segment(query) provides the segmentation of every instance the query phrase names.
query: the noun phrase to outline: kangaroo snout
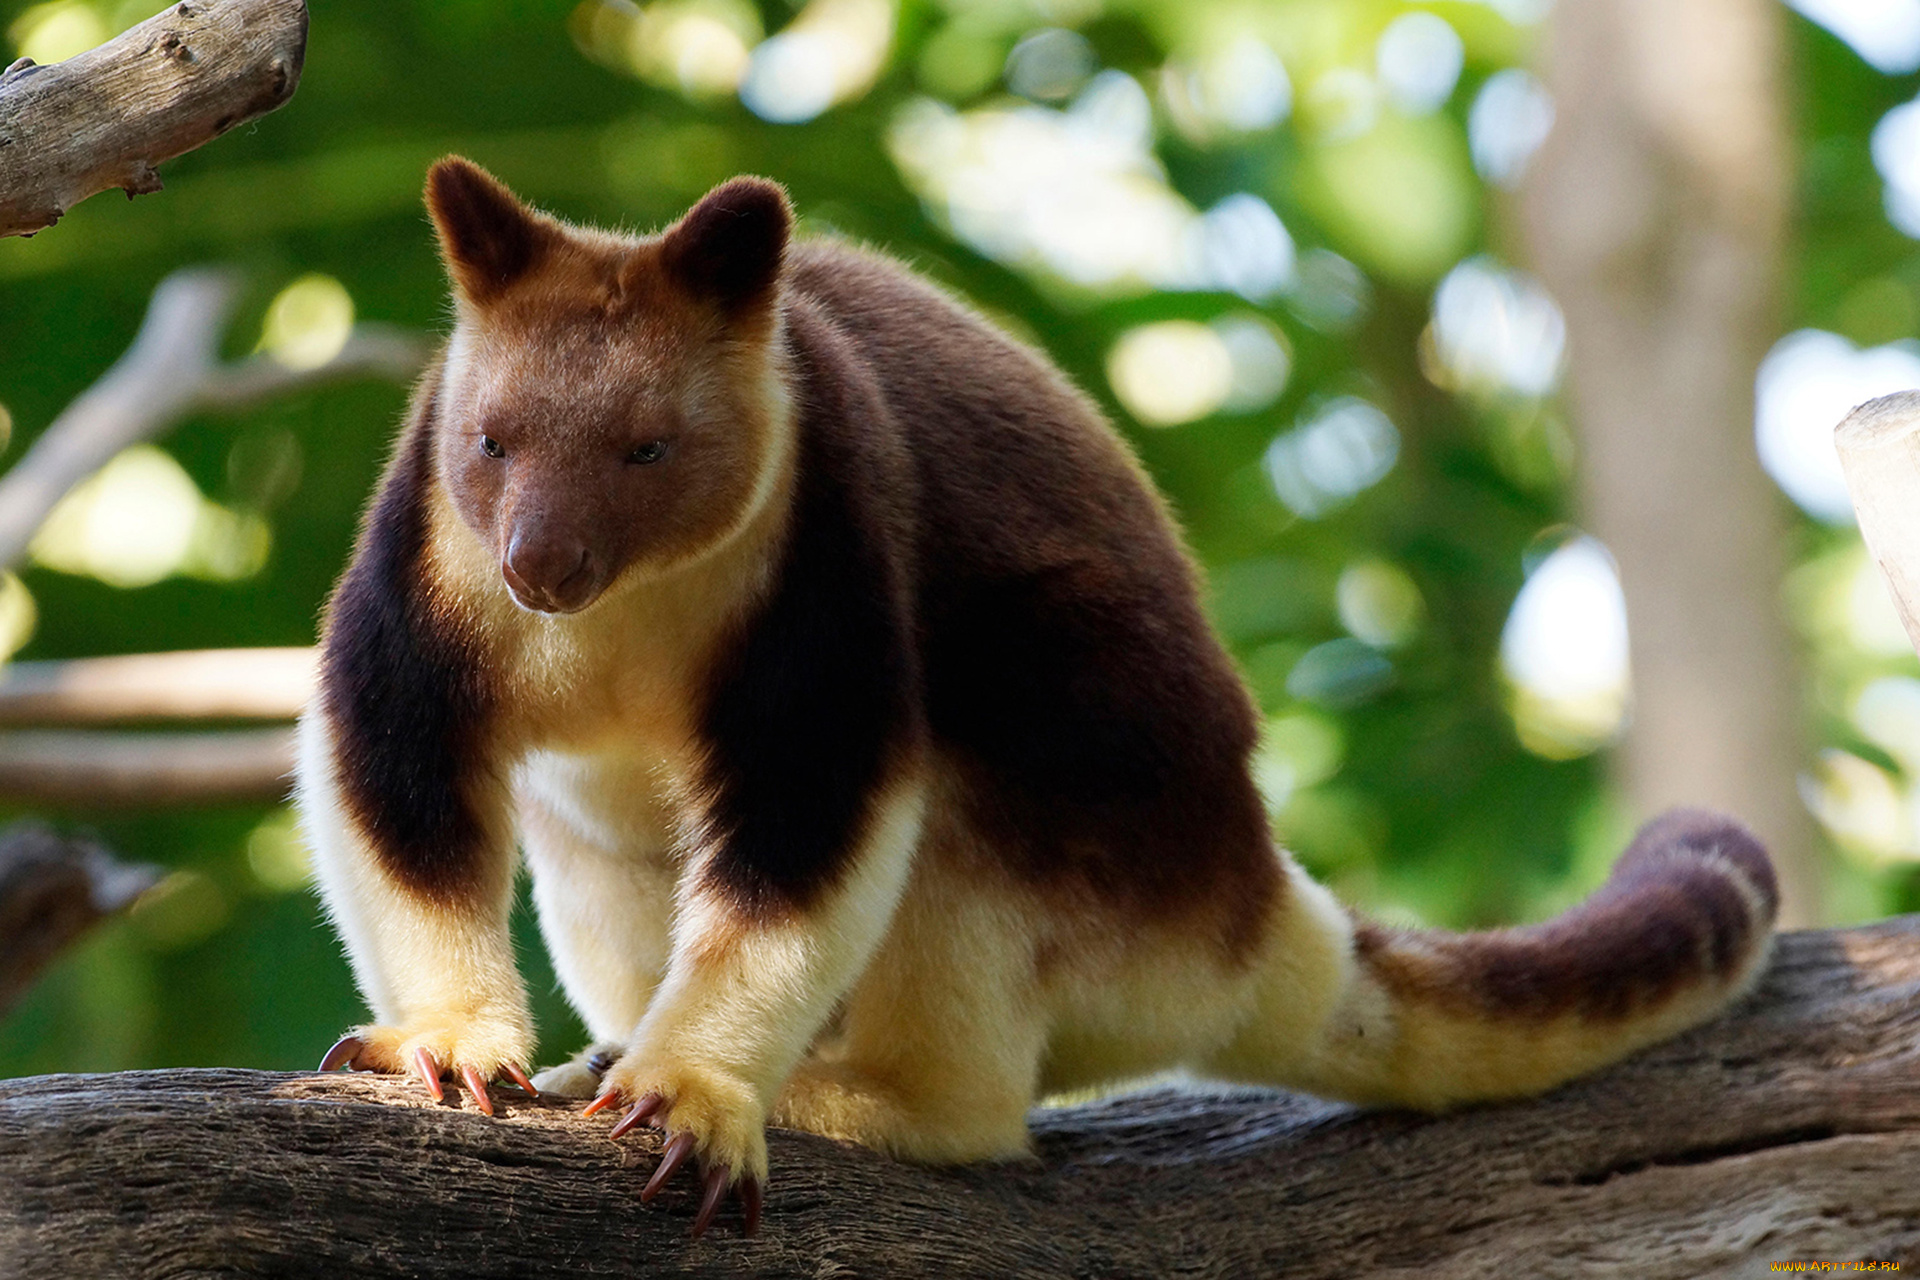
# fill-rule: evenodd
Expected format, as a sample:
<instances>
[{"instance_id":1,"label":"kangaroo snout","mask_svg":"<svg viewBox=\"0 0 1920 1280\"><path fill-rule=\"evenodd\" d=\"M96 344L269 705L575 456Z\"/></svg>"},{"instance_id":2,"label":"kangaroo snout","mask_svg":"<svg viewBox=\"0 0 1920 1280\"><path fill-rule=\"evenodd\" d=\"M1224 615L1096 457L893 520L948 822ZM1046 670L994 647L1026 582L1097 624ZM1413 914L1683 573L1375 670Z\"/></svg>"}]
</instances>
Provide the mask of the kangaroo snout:
<instances>
[{"instance_id":1,"label":"kangaroo snout","mask_svg":"<svg viewBox=\"0 0 1920 1280\"><path fill-rule=\"evenodd\" d=\"M549 613L571 613L583 608L598 596L598 583L588 548L577 538L544 534L537 530L515 530L501 564L502 574L516 603L530 610Z\"/></svg>"}]
</instances>

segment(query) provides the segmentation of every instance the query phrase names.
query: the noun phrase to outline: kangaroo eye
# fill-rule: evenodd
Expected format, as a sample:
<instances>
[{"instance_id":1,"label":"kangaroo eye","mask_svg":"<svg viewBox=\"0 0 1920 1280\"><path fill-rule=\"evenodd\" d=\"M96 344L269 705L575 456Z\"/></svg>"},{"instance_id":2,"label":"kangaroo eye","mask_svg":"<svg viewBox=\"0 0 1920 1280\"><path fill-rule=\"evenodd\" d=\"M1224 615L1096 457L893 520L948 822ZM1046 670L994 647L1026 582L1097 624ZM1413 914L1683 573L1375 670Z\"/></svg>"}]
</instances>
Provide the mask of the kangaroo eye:
<instances>
[{"instance_id":1,"label":"kangaroo eye","mask_svg":"<svg viewBox=\"0 0 1920 1280\"><path fill-rule=\"evenodd\" d=\"M503 445L492 437L483 434L480 438L480 448L485 455L491 458L503 458L506 452Z\"/></svg>"},{"instance_id":2,"label":"kangaroo eye","mask_svg":"<svg viewBox=\"0 0 1920 1280\"><path fill-rule=\"evenodd\" d=\"M659 461L667 451L666 441L655 440L639 445L628 454L627 461L634 464L647 465Z\"/></svg>"}]
</instances>

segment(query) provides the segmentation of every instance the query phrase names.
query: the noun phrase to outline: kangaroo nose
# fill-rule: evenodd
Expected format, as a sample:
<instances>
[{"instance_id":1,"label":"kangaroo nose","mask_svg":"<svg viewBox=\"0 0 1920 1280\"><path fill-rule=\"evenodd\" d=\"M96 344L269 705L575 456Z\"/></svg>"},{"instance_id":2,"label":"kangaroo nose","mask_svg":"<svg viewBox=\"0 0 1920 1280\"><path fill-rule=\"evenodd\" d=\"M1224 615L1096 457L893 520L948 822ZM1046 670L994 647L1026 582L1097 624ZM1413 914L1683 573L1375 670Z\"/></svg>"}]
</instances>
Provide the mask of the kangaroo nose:
<instances>
[{"instance_id":1,"label":"kangaroo nose","mask_svg":"<svg viewBox=\"0 0 1920 1280\"><path fill-rule=\"evenodd\" d=\"M517 603L524 607L543 612L572 612L588 604L594 596L594 577L587 548L574 539L539 535L522 529L514 533L502 563L502 573Z\"/></svg>"}]
</instances>

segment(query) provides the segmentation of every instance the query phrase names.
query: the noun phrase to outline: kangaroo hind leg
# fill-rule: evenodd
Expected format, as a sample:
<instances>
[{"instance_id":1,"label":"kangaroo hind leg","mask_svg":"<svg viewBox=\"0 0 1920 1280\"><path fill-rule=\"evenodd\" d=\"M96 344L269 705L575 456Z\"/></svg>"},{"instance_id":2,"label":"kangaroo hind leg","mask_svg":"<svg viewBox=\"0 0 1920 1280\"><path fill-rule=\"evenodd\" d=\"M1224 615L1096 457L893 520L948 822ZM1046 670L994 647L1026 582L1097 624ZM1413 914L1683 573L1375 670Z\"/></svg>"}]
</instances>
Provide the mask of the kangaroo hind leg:
<instances>
[{"instance_id":1,"label":"kangaroo hind leg","mask_svg":"<svg viewBox=\"0 0 1920 1280\"><path fill-rule=\"evenodd\" d=\"M1031 938L1018 905L948 864L937 846L925 849L886 939L849 998L836 1036L824 1043L791 1076L774 1110L773 1123L856 1142L904 1159L943 1163L1017 1156L1027 1149L1026 1113L1033 1102L1045 1033L1034 985Z\"/></svg>"}]
</instances>

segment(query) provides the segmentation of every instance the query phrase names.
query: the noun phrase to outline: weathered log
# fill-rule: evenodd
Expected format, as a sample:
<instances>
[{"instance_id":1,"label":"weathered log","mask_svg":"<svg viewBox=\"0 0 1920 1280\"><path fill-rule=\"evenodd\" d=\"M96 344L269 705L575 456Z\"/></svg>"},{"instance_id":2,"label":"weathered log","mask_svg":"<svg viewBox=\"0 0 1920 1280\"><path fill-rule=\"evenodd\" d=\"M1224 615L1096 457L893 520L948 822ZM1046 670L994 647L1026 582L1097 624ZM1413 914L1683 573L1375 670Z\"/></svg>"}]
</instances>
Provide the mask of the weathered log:
<instances>
[{"instance_id":1,"label":"weathered log","mask_svg":"<svg viewBox=\"0 0 1920 1280\"><path fill-rule=\"evenodd\" d=\"M0 1012L4 1012L24 992L56 953L104 918L124 908L159 878L155 868L121 863L105 850L89 841L62 836L39 824L21 823L0 833Z\"/></svg>"},{"instance_id":2,"label":"weathered log","mask_svg":"<svg viewBox=\"0 0 1920 1280\"><path fill-rule=\"evenodd\" d=\"M1730 1017L1540 1100L1440 1117L1364 1112L1270 1092L1164 1089L1033 1116L1037 1159L1010 1165L927 1170L805 1135L774 1132L765 1227L746 1240L728 1215L699 1243L684 1238L697 1201L690 1175L647 1206L637 1196L656 1160L653 1138L607 1141L607 1118L582 1119L577 1104L527 1101L501 1087L494 1121L452 1101L436 1107L408 1080L230 1071L145 1072L0 1081L0 1257L18 1280L212 1275L486 1277L629 1275L1187 1277L1674 1277L1765 1275L1773 1261L1920 1261L1920 916L1860 929L1787 935L1761 990Z\"/></svg>"},{"instance_id":3,"label":"weathered log","mask_svg":"<svg viewBox=\"0 0 1920 1280\"><path fill-rule=\"evenodd\" d=\"M55 223L74 203L116 187L132 196L162 189L156 166L284 104L296 90L304 60L308 21L304 0L182 0L106 43L57 64L38 66L23 57L0 74L0 236L30 234Z\"/></svg>"}]
</instances>

